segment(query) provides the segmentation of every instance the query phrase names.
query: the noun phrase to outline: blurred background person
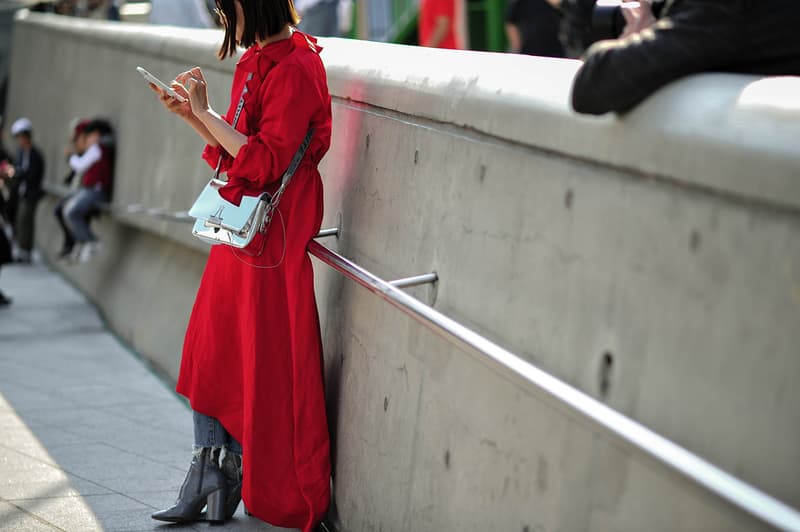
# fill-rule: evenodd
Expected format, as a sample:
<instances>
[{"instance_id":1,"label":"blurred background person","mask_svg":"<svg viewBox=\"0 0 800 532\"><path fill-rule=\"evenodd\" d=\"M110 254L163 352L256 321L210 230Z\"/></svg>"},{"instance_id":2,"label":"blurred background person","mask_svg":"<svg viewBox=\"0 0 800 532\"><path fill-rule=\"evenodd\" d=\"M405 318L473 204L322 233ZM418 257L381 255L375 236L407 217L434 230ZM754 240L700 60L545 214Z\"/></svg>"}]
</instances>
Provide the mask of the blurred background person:
<instances>
[{"instance_id":1,"label":"blurred background person","mask_svg":"<svg viewBox=\"0 0 800 532\"><path fill-rule=\"evenodd\" d=\"M10 188L10 179L3 170L5 168L11 164L10 161L11 157L5 147L2 136L0 136L0 217L4 218L8 224L10 220L9 207L9 202L11 193ZM0 130L2 130L3 122L3 118L0 114Z\"/></svg>"},{"instance_id":2,"label":"blurred background person","mask_svg":"<svg viewBox=\"0 0 800 532\"><path fill-rule=\"evenodd\" d=\"M204 0L152 0L151 4L150 19L150 24L157 24L199 28L215 28L216 24L212 17Z\"/></svg>"},{"instance_id":3,"label":"blurred background person","mask_svg":"<svg viewBox=\"0 0 800 532\"><path fill-rule=\"evenodd\" d=\"M6 199L5 194L7 191L6 183L7 177L4 172L0 171L0 271L3 265L13 261L13 255L10 237L11 233L11 229L6 208ZM4 167L9 164L8 155L0 138L0 166ZM7 297L0 289L0 307L7 306L12 302L11 298ZM0 115L0 125L2 125L2 118Z\"/></svg>"},{"instance_id":4,"label":"blurred background person","mask_svg":"<svg viewBox=\"0 0 800 532\"><path fill-rule=\"evenodd\" d=\"M2 270L2 266L13 261L12 248L8 235L9 230L7 222L2 212L0 212L0 270ZM5 307L12 303L12 300L0 289L0 307Z\"/></svg>"},{"instance_id":5,"label":"blurred background person","mask_svg":"<svg viewBox=\"0 0 800 532\"><path fill-rule=\"evenodd\" d=\"M11 134L17 143L18 149L14 165L5 164L0 170L12 183L11 187L12 195L11 204L15 206L13 216L14 239L17 245L17 261L30 264L32 256L35 216L36 207L43 194L42 189L44 170L44 160L40 151L32 144L33 130L31 121L26 118L21 118L12 123Z\"/></svg>"},{"instance_id":6,"label":"blurred background person","mask_svg":"<svg viewBox=\"0 0 800 532\"><path fill-rule=\"evenodd\" d=\"M59 0L55 5L54 10L58 14L69 16L75 16L77 13L77 0Z\"/></svg>"},{"instance_id":7,"label":"blurred background person","mask_svg":"<svg viewBox=\"0 0 800 532\"><path fill-rule=\"evenodd\" d=\"M64 207L71 197L76 192L79 185L81 176L76 173L74 169L70 168L63 180L63 185L72 190L72 193L60 199L56 204L54 208L54 215L58 222L63 234L63 243L61 249L58 254L59 259L70 258L75 247L75 240L64 218ZM69 147L65 151L68 163L73 154L80 154L85 150L81 148L81 140L83 131L90 122L90 120L85 120L75 119L71 124L72 135ZM86 223L89 224L92 217L98 213L97 211L87 212Z\"/></svg>"},{"instance_id":8,"label":"blurred background person","mask_svg":"<svg viewBox=\"0 0 800 532\"><path fill-rule=\"evenodd\" d=\"M464 38L464 5L463 0L421 0L419 11L419 42L420 46L453 49L464 49L466 40Z\"/></svg>"},{"instance_id":9,"label":"blurred background person","mask_svg":"<svg viewBox=\"0 0 800 532\"><path fill-rule=\"evenodd\" d=\"M506 11L506 34L511 52L538 56L559 57L565 57L564 50L559 37L559 31L561 20L557 7L560 0L509 0Z\"/></svg>"},{"instance_id":10,"label":"blurred background person","mask_svg":"<svg viewBox=\"0 0 800 532\"><path fill-rule=\"evenodd\" d=\"M110 0L108 3L107 12L107 16L108 20L117 21L121 21L121 11L124 4L126 0Z\"/></svg>"},{"instance_id":11,"label":"blurred background person","mask_svg":"<svg viewBox=\"0 0 800 532\"><path fill-rule=\"evenodd\" d=\"M77 261L85 262L100 251L100 244L89 226L89 217L92 212L100 209L102 205L110 200L114 165L114 140L110 124L104 120L96 119L88 123L77 137L76 144L76 152L70 158L69 162L71 169L81 176L79 190L64 203L63 214L65 224L76 244L72 257Z\"/></svg>"},{"instance_id":12,"label":"blurred background person","mask_svg":"<svg viewBox=\"0 0 800 532\"><path fill-rule=\"evenodd\" d=\"M338 6L339 0L295 0L294 4L297 11L301 17L301 21L298 25L298 29L311 35L327 37L330 36L339 36Z\"/></svg>"}]
</instances>

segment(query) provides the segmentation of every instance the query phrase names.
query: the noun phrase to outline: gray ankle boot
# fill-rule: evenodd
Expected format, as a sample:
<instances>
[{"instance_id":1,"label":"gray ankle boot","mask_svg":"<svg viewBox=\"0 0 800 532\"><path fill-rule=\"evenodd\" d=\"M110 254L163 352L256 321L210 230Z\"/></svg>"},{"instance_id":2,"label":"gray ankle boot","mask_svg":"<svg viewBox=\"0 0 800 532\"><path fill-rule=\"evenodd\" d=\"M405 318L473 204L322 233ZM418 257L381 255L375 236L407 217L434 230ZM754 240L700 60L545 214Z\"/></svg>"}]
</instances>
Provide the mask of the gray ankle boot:
<instances>
[{"instance_id":1,"label":"gray ankle boot","mask_svg":"<svg viewBox=\"0 0 800 532\"><path fill-rule=\"evenodd\" d=\"M174 506L168 509L154 513L151 517L156 520L178 523L185 523L200 520L202 509L207 505L206 520L213 522L222 522L226 520L225 504L227 493L227 482L218 464L220 451L218 449L202 448L195 452L188 473L180 490L178 498Z\"/></svg>"},{"instance_id":2,"label":"gray ankle boot","mask_svg":"<svg viewBox=\"0 0 800 532\"><path fill-rule=\"evenodd\" d=\"M242 476L242 455L227 451L221 461L221 469L227 481L228 492L225 504L225 515L228 520L233 516L241 500Z\"/></svg>"}]
</instances>

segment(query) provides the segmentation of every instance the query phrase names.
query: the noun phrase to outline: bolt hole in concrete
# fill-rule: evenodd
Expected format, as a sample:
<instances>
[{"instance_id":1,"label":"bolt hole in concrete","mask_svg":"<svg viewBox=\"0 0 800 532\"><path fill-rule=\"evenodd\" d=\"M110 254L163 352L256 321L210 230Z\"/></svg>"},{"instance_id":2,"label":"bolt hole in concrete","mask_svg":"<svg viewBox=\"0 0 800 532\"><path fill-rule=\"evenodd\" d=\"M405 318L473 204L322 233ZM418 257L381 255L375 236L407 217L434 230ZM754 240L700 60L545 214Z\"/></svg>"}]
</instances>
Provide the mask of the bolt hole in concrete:
<instances>
[{"instance_id":1,"label":"bolt hole in concrete","mask_svg":"<svg viewBox=\"0 0 800 532\"><path fill-rule=\"evenodd\" d=\"M599 386L600 394L603 398L607 397L610 391L611 383L611 376L614 363L614 355L609 351L605 351L601 357L600 370L600 377Z\"/></svg>"},{"instance_id":2,"label":"bolt hole in concrete","mask_svg":"<svg viewBox=\"0 0 800 532\"><path fill-rule=\"evenodd\" d=\"M699 231L693 230L690 236L690 249L692 252L696 252L699 250L701 243L701 235Z\"/></svg>"},{"instance_id":3,"label":"bolt hole in concrete","mask_svg":"<svg viewBox=\"0 0 800 532\"><path fill-rule=\"evenodd\" d=\"M568 210L572 208L573 202L574 194L572 189L568 189L565 194L564 202L565 206Z\"/></svg>"}]
</instances>

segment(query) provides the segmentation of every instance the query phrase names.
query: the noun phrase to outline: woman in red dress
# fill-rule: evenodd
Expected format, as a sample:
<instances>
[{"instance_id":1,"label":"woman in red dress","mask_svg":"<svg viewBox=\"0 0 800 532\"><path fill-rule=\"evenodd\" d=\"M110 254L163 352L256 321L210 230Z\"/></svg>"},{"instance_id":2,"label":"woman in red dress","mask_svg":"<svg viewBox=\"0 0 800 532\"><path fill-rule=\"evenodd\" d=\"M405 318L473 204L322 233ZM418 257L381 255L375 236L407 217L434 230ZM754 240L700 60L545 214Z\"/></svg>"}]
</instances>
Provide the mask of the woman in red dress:
<instances>
[{"instance_id":1,"label":"woman in red dress","mask_svg":"<svg viewBox=\"0 0 800 532\"><path fill-rule=\"evenodd\" d=\"M229 181L219 192L228 200L238 204L243 194L274 193L309 130L314 131L307 153L285 191L276 214L266 233L259 234L245 251L218 244L211 249L186 333L177 391L188 398L195 415L195 454L175 506L152 515L154 519L174 522L223 521L233 516L241 496L250 514L275 525L310 531L326 512L330 496L329 442L324 400L321 342L313 284L313 269L305 247L319 230L323 211L322 183L317 167L330 145L331 109L325 71L315 39L293 29L298 20L291 0L217 0L217 11L226 31L219 58L234 55L237 46L248 47L236 66L227 115L220 116L210 107L203 72L197 67L177 76L172 87L189 101L181 103L154 87L166 108L183 118L208 144L202 156L214 169L219 162ZM235 128L231 126L242 94L245 102Z\"/></svg>"}]
</instances>

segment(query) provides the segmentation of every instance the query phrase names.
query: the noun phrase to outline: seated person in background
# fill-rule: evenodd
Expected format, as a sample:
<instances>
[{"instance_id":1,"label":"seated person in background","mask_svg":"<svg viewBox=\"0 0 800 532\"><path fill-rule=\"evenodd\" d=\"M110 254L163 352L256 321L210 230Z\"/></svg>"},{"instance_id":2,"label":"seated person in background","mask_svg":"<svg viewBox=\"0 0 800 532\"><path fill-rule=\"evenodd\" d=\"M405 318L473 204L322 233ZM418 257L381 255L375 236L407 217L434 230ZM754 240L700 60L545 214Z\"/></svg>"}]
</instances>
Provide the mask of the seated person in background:
<instances>
[{"instance_id":1,"label":"seated person in background","mask_svg":"<svg viewBox=\"0 0 800 532\"><path fill-rule=\"evenodd\" d=\"M64 205L63 216L65 223L78 247L74 250L73 257L84 263L99 251L99 243L89 227L88 215L110 200L114 163L114 147L112 131L108 123L103 120L91 120L77 137L76 144L77 152L70 157L69 163L72 170L81 175L80 186L76 193L68 198Z\"/></svg>"},{"instance_id":2,"label":"seated person in background","mask_svg":"<svg viewBox=\"0 0 800 532\"><path fill-rule=\"evenodd\" d=\"M657 90L671 82L687 75L704 72L728 72L764 75L800 75L800 38L794 33L800 25L800 4L795 0L666 0L658 18L653 13L649 2L630 2L622 6L627 25L620 38L596 42L587 52L584 64L576 75L572 93L572 104L576 112L594 114L628 111ZM571 4L584 0L562 0Z\"/></svg>"},{"instance_id":3,"label":"seated person in background","mask_svg":"<svg viewBox=\"0 0 800 532\"><path fill-rule=\"evenodd\" d=\"M58 258L67 258L71 256L75 245L75 241L70 230L66 224L63 213L65 205L72 195L64 197L57 202L54 209L54 214L62 230L63 236L63 243L62 248L59 253ZM85 128L90 122L90 120L77 121L74 127L70 146L65 152L68 162L73 154L84 152L83 148L79 149L78 144ZM63 185L68 188L76 190L80 180L80 178L71 167L68 173L63 180ZM98 211L94 211L87 214L87 225L92 216L96 215Z\"/></svg>"},{"instance_id":4,"label":"seated person in background","mask_svg":"<svg viewBox=\"0 0 800 532\"><path fill-rule=\"evenodd\" d=\"M507 3L506 18L506 32L511 52L538 56L559 57L565 56L563 47L559 39L560 16L557 8L559 0L512 0Z\"/></svg>"}]
</instances>

